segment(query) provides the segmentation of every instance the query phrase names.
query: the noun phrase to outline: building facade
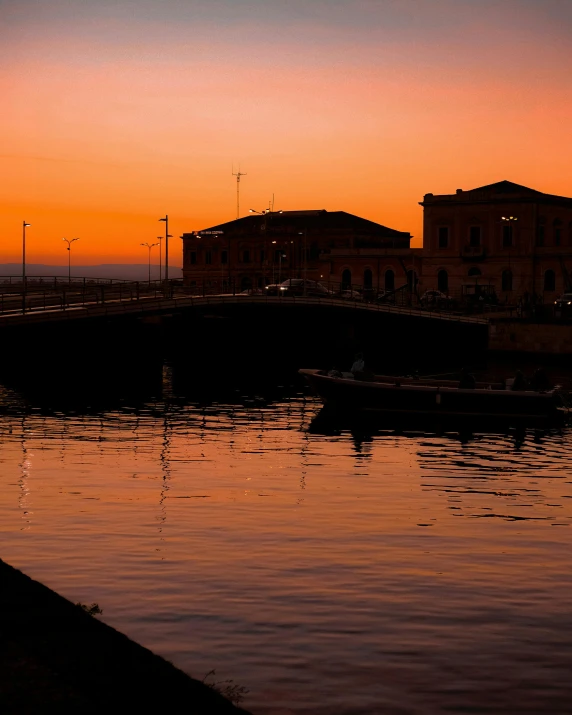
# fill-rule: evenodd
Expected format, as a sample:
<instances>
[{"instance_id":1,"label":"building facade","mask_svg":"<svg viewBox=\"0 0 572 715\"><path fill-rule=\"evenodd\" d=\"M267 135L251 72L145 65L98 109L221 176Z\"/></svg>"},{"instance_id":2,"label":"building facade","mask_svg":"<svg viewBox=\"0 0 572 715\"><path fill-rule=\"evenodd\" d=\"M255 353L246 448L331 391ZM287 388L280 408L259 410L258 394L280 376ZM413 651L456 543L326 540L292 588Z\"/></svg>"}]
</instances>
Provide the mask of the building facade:
<instances>
[{"instance_id":1,"label":"building facade","mask_svg":"<svg viewBox=\"0 0 572 715\"><path fill-rule=\"evenodd\" d=\"M329 212L325 210L275 212L253 215L183 235L183 272L185 284L213 291L239 290L258 288L290 278L303 277L343 287L362 287L384 292L408 285L411 298L433 289L460 299L482 293L494 294L500 303L515 304L521 297L549 303L566 290L572 290L572 199L544 193L509 181L503 181L474 189L441 195L427 193L420 204L423 208L423 249L411 249L411 233L390 228L342 211Z\"/></svg>"},{"instance_id":2,"label":"building facade","mask_svg":"<svg viewBox=\"0 0 572 715\"><path fill-rule=\"evenodd\" d=\"M440 195L426 194L421 204L424 211L424 240L420 289L437 289L448 294L460 296L474 290L476 285L495 292L500 302L510 303L523 296L531 296L548 303L570 286L569 271L572 271L572 199L544 193L507 181L497 183L466 191L459 189L453 194Z\"/></svg>"},{"instance_id":3,"label":"building facade","mask_svg":"<svg viewBox=\"0 0 572 715\"><path fill-rule=\"evenodd\" d=\"M290 211L256 214L194 232L183 234L183 279L187 286L203 287L209 290L242 290L261 287L291 278L303 278L327 282L334 281L349 287L352 283L377 288L391 266L401 266L393 254L408 254L411 236L408 232L398 231L342 211L317 210L313 211ZM361 260L351 260L359 255Z\"/></svg>"}]
</instances>

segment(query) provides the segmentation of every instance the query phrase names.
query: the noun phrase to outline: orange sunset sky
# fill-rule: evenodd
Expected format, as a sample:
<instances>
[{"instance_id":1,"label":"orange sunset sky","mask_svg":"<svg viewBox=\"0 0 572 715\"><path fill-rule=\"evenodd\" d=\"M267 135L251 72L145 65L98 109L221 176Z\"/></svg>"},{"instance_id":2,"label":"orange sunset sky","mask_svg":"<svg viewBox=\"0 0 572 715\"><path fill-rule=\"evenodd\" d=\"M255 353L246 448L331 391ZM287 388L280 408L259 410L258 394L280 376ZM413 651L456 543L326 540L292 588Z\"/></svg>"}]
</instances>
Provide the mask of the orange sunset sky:
<instances>
[{"instance_id":1,"label":"orange sunset sky","mask_svg":"<svg viewBox=\"0 0 572 715\"><path fill-rule=\"evenodd\" d=\"M0 0L0 84L3 100L0 115L0 263L21 260L21 223L29 221L27 261L62 265L67 259L62 237L82 239L73 246L77 264L145 262L148 256L139 243L154 240L165 228L156 219L168 212L173 236L235 218L233 164L248 174L241 181L241 213L266 207L274 193L276 210L323 208L348 211L414 235L414 245L422 245L422 211L418 204L425 192L446 193L507 179L550 193L572 196L572 0ZM181 265L180 241L173 240L171 262Z\"/></svg>"}]
</instances>

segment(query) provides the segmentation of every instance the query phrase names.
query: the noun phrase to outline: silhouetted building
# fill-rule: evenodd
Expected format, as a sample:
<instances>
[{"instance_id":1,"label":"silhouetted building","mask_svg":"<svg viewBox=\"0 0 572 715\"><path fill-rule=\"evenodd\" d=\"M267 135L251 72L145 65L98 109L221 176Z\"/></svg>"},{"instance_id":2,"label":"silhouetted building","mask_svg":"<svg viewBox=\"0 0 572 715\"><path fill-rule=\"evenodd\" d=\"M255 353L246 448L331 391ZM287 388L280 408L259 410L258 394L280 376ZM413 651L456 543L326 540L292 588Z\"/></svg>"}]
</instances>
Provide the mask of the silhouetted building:
<instances>
[{"instance_id":1,"label":"silhouetted building","mask_svg":"<svg viewBox=\"0 0 572 715\"><path fill-rule=\"evenodd\" d=\"M235 285L237 290L260 287L292 277L305 277L314 280L377 285L382 274L396 264L389 258L393 253L408 254L411 236L408 232L398 231L342 211L311 210L275 212L256 214L194 232L183 234L183 277L186 285L203 286L211 290L226 290Z\"/></svg>"},{"instance_id":2,"label":"silhouetted building","mask_svg":"<svg viewBox=\"0 0 572 715\"><path fill-rule=\"evenodd\" d=\"M437 289L445 293L456 295L473 291L475 286L484 286L486 290L494 290L501 302L514 302L518 297L526 296L539 298L547 302L565 290L569 284L568 270L572 270L572 199L544 193L507 181L503 181L466 191L457 188L456 193L443 195L426 194L421 204L424 210L424 243L420 289Z\"/></svg>"}]
</instances>

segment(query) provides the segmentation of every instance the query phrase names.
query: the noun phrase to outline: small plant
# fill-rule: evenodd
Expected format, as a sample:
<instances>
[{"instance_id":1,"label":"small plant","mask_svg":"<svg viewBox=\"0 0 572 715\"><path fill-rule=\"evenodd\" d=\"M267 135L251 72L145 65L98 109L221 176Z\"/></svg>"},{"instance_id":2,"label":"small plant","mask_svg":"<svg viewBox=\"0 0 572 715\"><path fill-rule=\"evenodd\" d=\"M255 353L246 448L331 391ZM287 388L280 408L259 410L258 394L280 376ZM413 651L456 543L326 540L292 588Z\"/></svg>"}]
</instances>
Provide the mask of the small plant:
<instances>
[{"instance_id":1,"label":"small plant","mask_svg":"<svg viewBox=\"0 0 572 715\"><path fill-rule=\"evenodd\" d=\"M103 611L95 601L92 605L83 604L79 602L75 604L84 611L91 616L102 615Z\"/></svg>"},{"instance_id":2,"label":"small plant","mask_svg":"<svg viewBox=\"0 0 572 715\"><path fill-rule=\"evenodd\" d=\"M238 705L242 702L249 691L246 687L236 684L232 679L223 681L208 682L207 679L211 676L215 676L217 672L213 669L205 675L202 682L209 687L232 702L233 704Z\"/></svg>"}]
</instances>

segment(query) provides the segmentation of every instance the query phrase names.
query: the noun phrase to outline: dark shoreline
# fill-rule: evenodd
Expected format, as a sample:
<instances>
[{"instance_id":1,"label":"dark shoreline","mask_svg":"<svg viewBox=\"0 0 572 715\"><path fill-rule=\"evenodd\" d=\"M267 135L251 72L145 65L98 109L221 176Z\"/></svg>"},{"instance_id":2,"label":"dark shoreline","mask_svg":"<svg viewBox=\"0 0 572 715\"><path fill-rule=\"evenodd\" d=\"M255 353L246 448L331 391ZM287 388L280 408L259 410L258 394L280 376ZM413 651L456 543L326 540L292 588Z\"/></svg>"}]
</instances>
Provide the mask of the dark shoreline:
<instances>
[{"instance_id":1,"label":"dark shoreline","mask_svg":"<svg viewBox=\"0 0 572 715\"><path fill-rule=\"evenodd\" d=\"M248 715L247 711L235 706L210 687L190 677L167 661L131 640L40 583L29 578L0 559L0 711L5 715L56 712L62 715L67 713L140 712L184 713L188 715Z\"/></svg>"}]
</instances>

